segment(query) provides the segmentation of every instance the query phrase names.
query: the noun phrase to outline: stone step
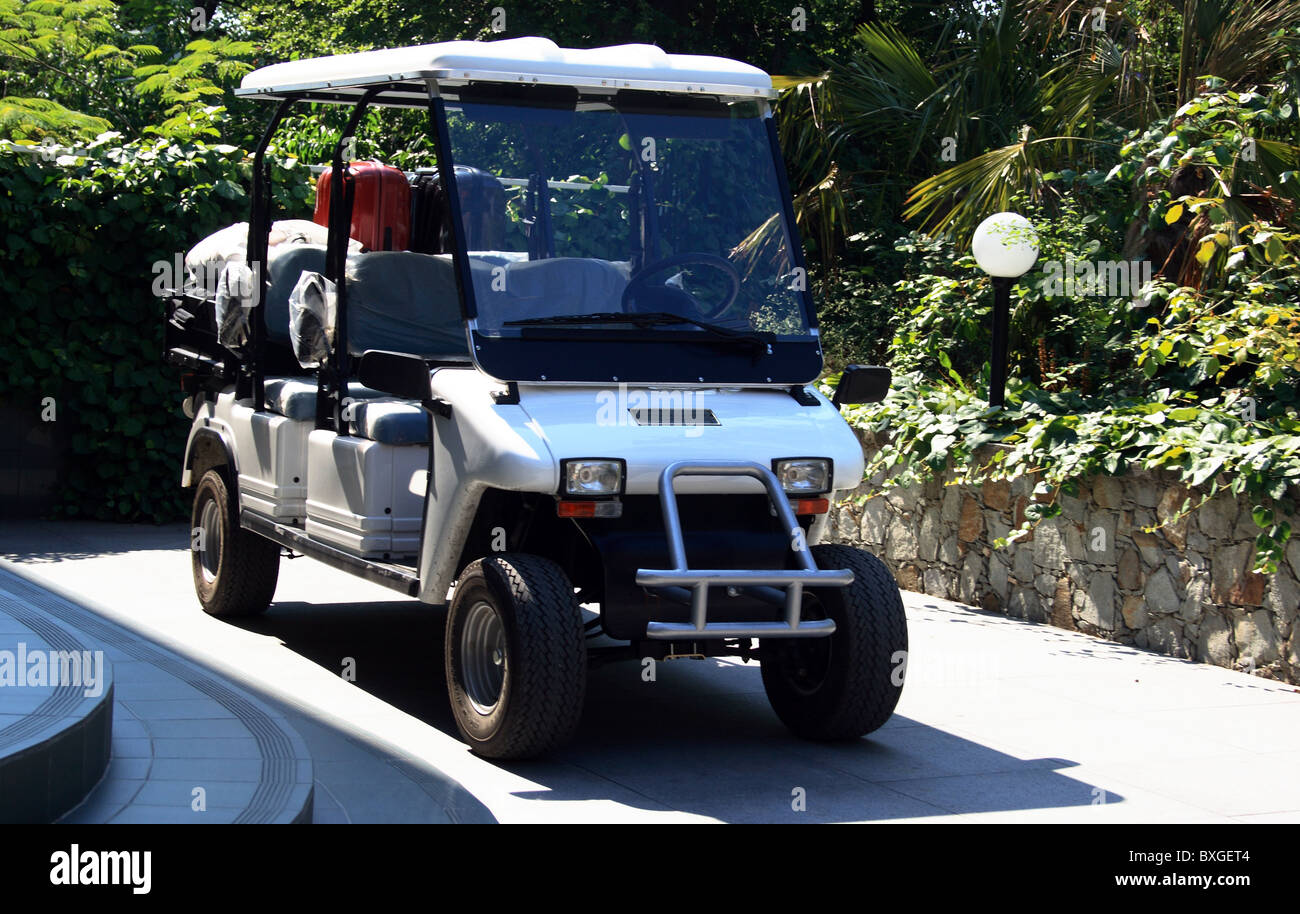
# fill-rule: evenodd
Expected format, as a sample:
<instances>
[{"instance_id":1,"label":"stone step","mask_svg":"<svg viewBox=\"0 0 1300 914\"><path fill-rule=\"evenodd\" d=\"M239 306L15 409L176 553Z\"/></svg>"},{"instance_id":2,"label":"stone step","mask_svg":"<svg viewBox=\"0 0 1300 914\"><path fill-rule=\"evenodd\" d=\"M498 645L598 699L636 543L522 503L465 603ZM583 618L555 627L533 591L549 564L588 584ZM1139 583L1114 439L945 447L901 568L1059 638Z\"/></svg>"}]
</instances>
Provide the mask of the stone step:
<instances>
[{"instance_id":1,"label":"stone step","mask_svg":"<svg viewBox=\"0 0 1300 914\"><path fill-rule=\"evenodd\" d=\"M101 650L81 633L33 607L10 586L13 577L0 578L0 823L43 823L52 821L76 806L101 779L109 762L113 703L112 667Z\"/></svg>"},{"instance_id":2,"label":"stone step","mask_svg":"<svg viewBox=\"0 0 1300 914\"><path fill-rule=\"evenodd\" d=\"M312 821L314 772L306 744L282 714L221 676L96 614L67 597L0 568L0 594L58 622L101 650L113 669L111 755L103 775L79 804L50 817L69 823L287 823Z\"/></svg>"}]
</instances>

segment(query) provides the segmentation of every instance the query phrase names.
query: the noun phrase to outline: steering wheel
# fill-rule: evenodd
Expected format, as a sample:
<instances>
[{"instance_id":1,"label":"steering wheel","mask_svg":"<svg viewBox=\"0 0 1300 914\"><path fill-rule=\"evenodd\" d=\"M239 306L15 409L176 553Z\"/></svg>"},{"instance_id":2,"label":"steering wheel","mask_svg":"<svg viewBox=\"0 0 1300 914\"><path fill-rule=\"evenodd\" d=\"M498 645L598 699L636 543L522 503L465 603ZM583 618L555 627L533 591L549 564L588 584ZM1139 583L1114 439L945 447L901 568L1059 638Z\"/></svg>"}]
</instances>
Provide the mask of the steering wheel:
<instances>
[{"instance_id":1,"label":"steering wheel","mask_svg":"<svg viewBox=\"0 0 1300 914\"><path fill-rule=\"evenodd\" d=\"M704 319L715 319L727 312L735 301L740 290L741 278L735 266L724 257L704 252L685 252L663 258L643 267L630 278L621 298L622 311L629 313L629 301L636 301L635 312L648 312L667 311ZM706 266L724 274L730 283L723 302L707 310L693 294L665 283L650 283L649 279L669 268L688 265ZM688 308L684 313L678 308L670 307L674 304Z\"/></svg>"}]
</instances>

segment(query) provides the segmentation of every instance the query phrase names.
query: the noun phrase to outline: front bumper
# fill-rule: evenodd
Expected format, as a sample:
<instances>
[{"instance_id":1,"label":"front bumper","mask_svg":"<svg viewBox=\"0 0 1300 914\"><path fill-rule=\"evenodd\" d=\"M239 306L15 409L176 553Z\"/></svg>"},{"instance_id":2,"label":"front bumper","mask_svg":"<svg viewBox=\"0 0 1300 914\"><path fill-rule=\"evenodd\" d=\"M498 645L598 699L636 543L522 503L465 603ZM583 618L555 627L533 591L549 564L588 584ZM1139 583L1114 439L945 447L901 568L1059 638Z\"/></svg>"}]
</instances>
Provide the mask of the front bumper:
<instances>
[{"instance_id":1,"label":"front bumper","mask_svg":"<svg viewBox=\"0 0 1300 914\"><path fill-rule=\"evenodd\" d=\"M671 569L637 568L634 582L673 602L689 602L690 622L648 621L645 633L647 639L673 642L736 638L807 638L828 636L836 630L832 619L801 620L803 588L807 586L849 586L854 578L850 569L818 569L812 558L806 538L773 471L757 462L703 461L677 461L665 467L660 476L659 491ZM799 567L795 569L689 569L674 483L680 476L747 476L762 482ZM720 587L783 607L783 620L709 622L709 587Z\"/></svg>"}]
</instances>

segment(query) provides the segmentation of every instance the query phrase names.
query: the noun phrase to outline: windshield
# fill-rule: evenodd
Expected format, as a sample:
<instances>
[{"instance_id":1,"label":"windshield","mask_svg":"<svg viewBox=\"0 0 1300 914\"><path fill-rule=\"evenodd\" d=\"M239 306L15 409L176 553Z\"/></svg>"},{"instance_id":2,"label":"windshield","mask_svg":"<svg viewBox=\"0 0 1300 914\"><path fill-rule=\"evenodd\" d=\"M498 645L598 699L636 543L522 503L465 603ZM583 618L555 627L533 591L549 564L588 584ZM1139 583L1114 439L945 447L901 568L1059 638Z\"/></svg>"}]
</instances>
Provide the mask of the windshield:
<instances>
[{"instance_id":1,"label":"windshield","mask_svg":"<svg viewBox=\"0 0 1300 914\"><path fill-rule=\"evenodd\" d=\"M464 99L447 104L447 123L469 257L478 330L487 336L519 336L536 320L598 313L603 320L588 325L566 320L569 329L618 329L614 314L667 314L689 319L657 325L698 336L700 321L732 330L808 339L803 272L795 269L763 108L756 102L723 103L682 98L670 112L666 102L620 96L602 101L578 100L576 94L552 107Z\"/></svg>"}]
</instances>

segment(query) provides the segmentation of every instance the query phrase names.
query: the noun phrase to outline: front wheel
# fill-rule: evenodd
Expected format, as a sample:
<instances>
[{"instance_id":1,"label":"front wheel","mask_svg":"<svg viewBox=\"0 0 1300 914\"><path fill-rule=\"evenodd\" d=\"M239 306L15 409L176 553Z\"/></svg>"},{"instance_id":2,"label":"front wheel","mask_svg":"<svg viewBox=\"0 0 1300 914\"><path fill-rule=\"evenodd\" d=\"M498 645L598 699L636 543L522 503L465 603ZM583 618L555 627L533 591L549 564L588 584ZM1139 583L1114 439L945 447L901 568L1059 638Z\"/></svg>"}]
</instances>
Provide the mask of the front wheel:
<instances>
[{"instance_id":1,"label":"front wheel","mask_svg":"<svg viewBox=\"0 0 1300 914\"><path fill-rule=\"evenodd\" d=\"M819 569L848 568L854 573L854 582L845 588L807 588L811 604L804 613L834 620L837 629L829 637L805 639L769 639L760 642L760 668L765 691L776 714L791 731L804 738L822 740L858 738L881 727L893 713L902 691L908 644L905 612L897 583L882 561L868 552L842 545L819 545L811 550Z\"/></svg>"},{"instance_id":2,"label":"front wheel","mask_svg":"<svg viewBox=\"0 0 1300 914\"><path fill-rule=\"evenodd\" d=\"M191 529L192 570L196 593L205 612L217 617L245 617L263 612L269 605L274 595L278 578L280 548L278 544L241 528L237 519L237 506L220 471L212 468L204 474L196 487Z\"/></svg>"},{"instance_id":3,"label":"front wheel","mask_svg":"<svg viewBox=\"0 0 1300 914\"><path fill-rule=\"evenodd\" d=\"M475 561L466 568L458 580L447 618L445 644L445 672L452 710L461 736L478 755L498 759L520 759L538 755L567 742L578 726L585 697L586 677L586 646L582 616L567 574L554 562L533 555L502 553Z\"/></svg>"}]
</instances>

